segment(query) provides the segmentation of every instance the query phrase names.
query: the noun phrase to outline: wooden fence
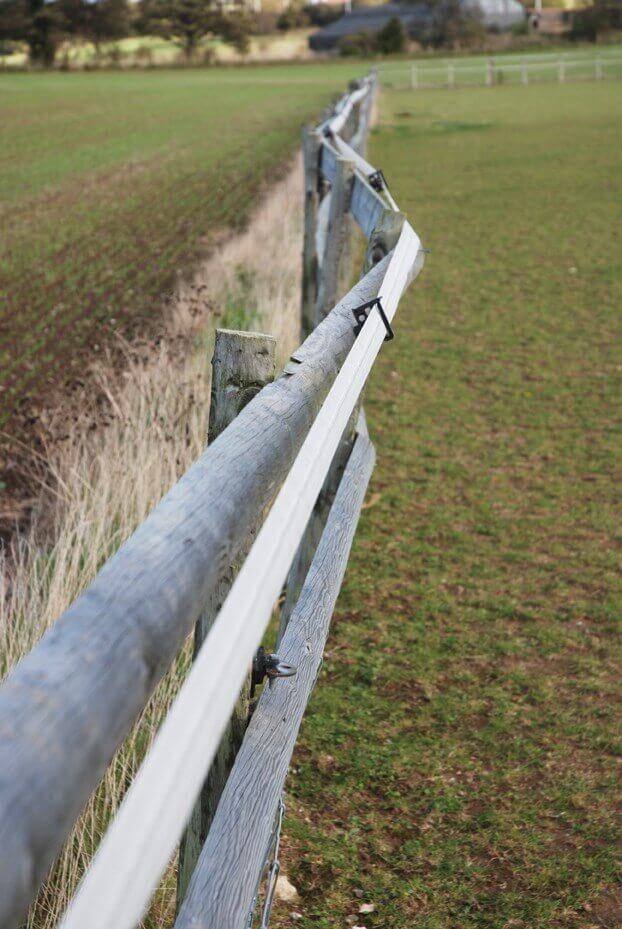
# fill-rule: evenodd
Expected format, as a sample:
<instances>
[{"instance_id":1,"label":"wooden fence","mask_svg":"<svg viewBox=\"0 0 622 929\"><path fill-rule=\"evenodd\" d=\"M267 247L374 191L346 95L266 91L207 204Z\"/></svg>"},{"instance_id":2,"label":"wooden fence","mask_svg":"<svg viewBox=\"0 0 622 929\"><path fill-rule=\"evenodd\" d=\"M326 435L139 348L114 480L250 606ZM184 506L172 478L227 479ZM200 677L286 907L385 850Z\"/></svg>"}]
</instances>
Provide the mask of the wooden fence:
<instances>
[{"instance_id":1,"label":"wooden fence","mask_svg":"<svg viewBox=\"0 0 622 929\"><path fill-rule=\"evenodd\" d=\"M317 128L304 130L305 208L302 344L273 382L273 342L268 336L218 332L215 351L209 446L83 593L9 676L0 691L0 927L17 927L91 793L195 623L196 647L194 664L60 925L65 929L129 929L139 922L163 872L181 840L178 929L241 929L252 925L259 896L266 901L260 924L267 922L276 873L283 787L300 722L321 663L323 649L375 455L360 406L361 393L406 287L423 267L421 242L393 201L383 177L363 158L377 81L374 74L353 85ZM297 673L264 689L248 722L249 667L262 678L260 643L284 588L279 636L279 667L267 666L269 674ZM353 219L368 239L364 275L339 301ZM257 892L267 867L269 884L264 895Z\"/></svg>"}]
</instances>

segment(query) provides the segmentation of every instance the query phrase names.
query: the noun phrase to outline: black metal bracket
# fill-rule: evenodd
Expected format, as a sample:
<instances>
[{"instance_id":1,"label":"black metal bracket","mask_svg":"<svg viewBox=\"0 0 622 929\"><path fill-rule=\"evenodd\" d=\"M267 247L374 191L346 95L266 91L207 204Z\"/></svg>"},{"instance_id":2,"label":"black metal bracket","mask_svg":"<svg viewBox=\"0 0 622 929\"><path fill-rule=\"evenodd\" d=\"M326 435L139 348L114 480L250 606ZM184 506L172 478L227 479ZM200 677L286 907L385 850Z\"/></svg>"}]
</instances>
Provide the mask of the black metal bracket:
<instances>
[{"instance_id":1,"label":"black metal bracket","mask_svg":"<svg viewBox=\"0 0 622 929\"><path fill-rule=\"evenodd\" d=\"M371 187L378 192L382 193L383 191L388 189L385 177L381 169L379 169L367 176L367 180Z\"/></svg>"},{"instance_id":2,"label":"black metal bracket","mask_svg":"<svg viewBox=\"0 0 622 929\"><path fill-rule=\"evenodd\" d=\"M280 660L278 655L266 653L264 647L260 646L257 651L253 660L251 679L251 697L254 696L255 687L263 683L264 679L267 677L271 686L274 679L294 676L297 672L297 668Z\"/></svg>"},{"instance_id":3,"label":"black metal bracket","mask_svg":"<svg viewBox=\"0 0 622 929\"><path fill-rule=\"evenodd\" d=\"M394 332L386 315L381 304L381 299L378 297L358 307L353 308L352 312L356 322L354 329L355 336L358 336L372 309L376 306L386 330L385 342L394 339Z\"/></svg>"}]
</instances>

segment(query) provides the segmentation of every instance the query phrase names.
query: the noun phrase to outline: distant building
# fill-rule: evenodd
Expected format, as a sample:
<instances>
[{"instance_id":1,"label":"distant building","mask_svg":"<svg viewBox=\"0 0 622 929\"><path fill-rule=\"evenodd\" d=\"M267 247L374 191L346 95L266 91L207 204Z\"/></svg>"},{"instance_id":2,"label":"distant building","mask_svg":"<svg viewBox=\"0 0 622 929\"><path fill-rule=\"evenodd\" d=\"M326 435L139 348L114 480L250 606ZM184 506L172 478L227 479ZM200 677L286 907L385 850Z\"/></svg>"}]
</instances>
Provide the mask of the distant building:
<instances>
[{"instance_id":1,"label":"distant building","mask_svg":"<svg viewBox=\"0 0 622 929\"><path fill-rule=\"evenodd\" d=\"M308 43L313 51L329 51L337 48L341 40L362 33L378 33L390 19L396 17L401 21L407 34L414 39L418 39L433 28L437 16L442 15L442 3L432 7L424 3L408 4L388 3L383 5L358 7L311 35ZM525 9L519 0L461 0L461 6L464 11L479 14L483 25L487 30L500 32L507 30L520 23L525 21L526 15Z\"/></svg>"},{"instance_id":2,"label":"distant building","mask_svg":"<svg viewBox=\"0 0 622 929\"><path fill-rule=\"evenodd\" d=\"M431 8L424 3L412 5L403 5L395 3L388 3L383 5L358 7L311 35L309 41L310 48L315 51L328 51L336 49L342 39L362 33L378 33L390 19L395 17L401 20L405 30L412 37L432 24L433 16Z\"/></svg>"},{"instance_id":3,"label":"distant building","mask_svg":"<svg viewBox=\"0 0 622 929\"><path fill-rule=\"evenodd\" d=\"M479 14L482 24L487 30L500 32L508 30L525 21L526 13L524 6L517 0L461 0L461 7L464 11Z\"/></svg>"}]
</instances>

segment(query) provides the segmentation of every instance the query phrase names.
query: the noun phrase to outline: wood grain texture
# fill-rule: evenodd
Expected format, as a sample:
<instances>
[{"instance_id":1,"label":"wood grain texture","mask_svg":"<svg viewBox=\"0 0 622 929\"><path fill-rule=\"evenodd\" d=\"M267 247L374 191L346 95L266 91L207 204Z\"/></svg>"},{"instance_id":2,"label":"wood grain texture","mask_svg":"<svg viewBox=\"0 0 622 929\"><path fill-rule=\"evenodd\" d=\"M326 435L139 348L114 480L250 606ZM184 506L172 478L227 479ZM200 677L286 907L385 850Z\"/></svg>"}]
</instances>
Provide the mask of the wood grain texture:
<instances>
[{"instance_id":1,"label":"wood grain texture","mask_svg":"<svg viewBox=\"0 0 622 929\"><path fill-rule=\"evenodd\" d=\"M213 443L244 407L269 383L273 381L276 369L276 341L273 336L259 333L224 329L217 329L212 363L212 374L208 442Z\"/></svg>"},{"instance_id":2,"label":"wood grain texture","mask_svg":"<svg viewBox=\"0 0 622 929\"><path fill-rule=\"evenodd\" d=\"M271 335L218 329L216 333L212 364L212 375L208 443L212 443L261 389L273 381L276 368L276 341ZM215 757L180 844L177 895L178 908L183 899L202 846L206 838L220 798L243 738L249 716L250 679L249 675L221 741ZM214 589L208 596L206 605L195 627L194 653L198 653L236 577L240 562L250 550L255 534L254 529L241 547L236 563L231 564Z\"/></svg>"},{"instance_id":3,"label":"wood grain texture","mask_svg":"<svg viewBox=\"0 0 622 929\"><path fill-rule=\"evenodd\" d=\"M304 127L302 135L302 143L304 182L304 217L303 240L302 276L301 329L301 336L303 340L310 334L316 324L315 313L318 285L318 258L316 244L316 231L318 200L318 185L319 181L318 168L319 152L321 141L319 133L310 127Z\"/></svg>"},{"instance_id":4,"label":"wood grain texture","mask_svg":"<svg viewBox=\"0 0 622 929\"><path fill-rule=\"evenodd\" d=\"M277 681L272 689L265 688L249 726L174 929L242 929L251 905L274 823L274 818L303 714L319 671L330 622L345 570L354 533L375 457L373 447L366 436L358 436L298 603L293 613L279 651L283 660L296 665L298 670L294 678Z\"/></svg>"},{"instance_id":5,"label":"wood grain texture","mask_svg":"<svg viewBox=\"0 0 622 929\"><path fill-rule=\"evenodd\" d=\"M348 214L348 201L344 194L354 178L352 164L334 154L334 148L325 140L323 144L320 138L318 146L322 145L322 151L332 153L332 189L328 208L321 212L321 217L326 217L326 226L319 240L324 257L320 268L317 313L321 313L320 302L332 291L336 292L342 278L350 275L351 218ZM293 609L299 597L316 549L323 532L331 505L352 448L357 413L354 413L345 431L289 572L283 605L281 610L277 644L281 641ZM359 118L359 105L353 108L347 125L353 122L356 129ZM320 152L319 146L315 151L315 166ZM341 209L341 215L335 215L336 209Z\"/></svg>"},{"instance_id":6,"label":"wood grain texture","mask_svg":"<svg viewBox=\"0 0 622 929\"><path fill-rule=\"evenodd\" d=\"M315 242L318 267L318 287L322 271L322 265L325 253L328 230L328 222L330 213L331 191L327 190L318 203L315 236ZM313 328L316 324L317 289L316 291L316 302L313 309Z\"/></svg>"},{"instance_id":7,"label":"wood grain texture","mask_svg":"<svg viewBox=\"0 0 622 929\"><path fill-rule=\"evenodd\" d=\"M138 924L179 840L239 694L250 663L269 624L270 617L341 438L385 339L385 328L379 313L371 313L358 335L317 414L196 661L179 692L58 929L133 929ZM419 238L406 222L379 289L388 320L394 317L420 247Z\"/></svg>"},{"instance_id":8,"label":"wood grain texture","mask_svg":"<svg viewBox=\"0 0 622 929\"><path fill-rule=\"evenodd\" d=\"M346 215L348 210L354 173L352 164L340 158L337 160L335 177L332 186L326 239L322 261L316 306L316 322L320 322L327 314L334 304L338 290L340 265L347 231Z\"/></svg>"},{"instance_id":9,"label":"wood grain texture","mask_svg":"<svg viewBox=\"0 0 622 929\"><path fill-rule=\"evenodd\" d=\"M210 593L236 558L261 513L273 501L354 341L352 308L376 296L391 260L388 256L351 290L294 354L283 375L254 398L173 488L76 601L20 663L0 689L0 926L9 929L19 922L89 795L201 612Z\"/></svg>"},{"instance_id":10,"label":"wood grain texture","mask_svg":"<svg viewBox=\"0 0 622 929\"><path fill-rule=\"evenodd\" d=\"M328 516L352 450L358 413L358 407L353 413L343 434L299 546L291 566L287 580L284 599L280 614L277 638L277 649L279 648L292 613L299 598L311 564L324 530Z\"/></svg>"},{"instance_id":11,"label":"wood grain texture","mask_svg":"<svg viewBox=\"0 0 622 929\"><path fill-rule=\"evenodd\" d=\"M362 156L366 157L367 153L369 133L372 122L376 97L378 90L378 79L377 72L374 70L371 75L369 92L365 99L362 108L362 120L363 124L362 137L357 149Z\"/></svg>"},{"instance_id":12,"label":"wood grain texture","mask_svg":"<svg viewBox=\"0 0 622 929\"><path fill-rule=\"evenodd\" d=\"M355 172L350 201L350 212L367 238L369 238L386 205L378 193L372 189L360 172ZM339 156L329 141L323 141L321 151L320 170L321 176L331 183L335 181ZM318 248L323 247L327 237L323 235L321 240L318 235ZM327 217L324 221L327 226Z\"/></svg>"},{"instance_id":13,"label":"wood grain texture","mask_svg":"<svg viewBox=\"0 0 622 929\"><path fill-rule=\"evenodd\" d=\"M350 207L351 212L365 236L369 238L372 231L386 206L379 194L374 190L364 178L357 174L354 179Z\"/></svg>"},{"instance_id":14,"label":"wood grain texture","mask_svg":"<svg viewBox=\"0 0 622 929\"><path fill-rule=\"evenodd\" d=\"M364 274L368 271L390 252L397 245L406 217L402 212L398 212L385 208L379 216L368 242L364 266Z\"/></svg>"},{"instance_id":15,"label":"wood grain texture","mask_svg":"<svg viewBox=\"0 0 622 929\"><path fill-rule=\"evenodd\" d=\"M367 80L367 92L358 105L357 121L354 132L348 142L354 150L363 156L366 150L368 133L372 107L377 80L376 74L372 74Z\"/></svg>"},{"instance_id":16,"label":"wood grain texture","mask_svg":"<svg viewBox=\"0 0 622 929\"><path fill-rule=\"evenodd\" d=\"M331 184L334 182L337 170L337 160L339 155L331 143L329 139L323 138L321 143L320 160L320 175Z\"/></svg>"}]
</instances>

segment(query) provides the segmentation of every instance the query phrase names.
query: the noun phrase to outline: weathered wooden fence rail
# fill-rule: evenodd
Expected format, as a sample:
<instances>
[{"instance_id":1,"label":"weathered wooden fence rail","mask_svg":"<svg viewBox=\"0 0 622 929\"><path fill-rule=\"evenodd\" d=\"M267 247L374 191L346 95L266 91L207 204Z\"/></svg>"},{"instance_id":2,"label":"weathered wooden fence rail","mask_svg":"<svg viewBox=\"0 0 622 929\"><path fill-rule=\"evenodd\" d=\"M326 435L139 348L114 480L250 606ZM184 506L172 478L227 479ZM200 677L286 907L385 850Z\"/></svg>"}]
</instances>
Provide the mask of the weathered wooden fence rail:
<instances>
[{"instance_id":1,"label":"weathered wooden fence rail","mask_svg":"<svg viewBox=\"0 0 622 929\"><path fill-rule=\"evenodd\" d=\"M280 635L280 658L297 666L297 675L263 692L245 734L243 724L231 758L222 760L208 816L199 803L183 845L178 928L241 929L246 926L269 849L279 802L298 728L314 682L374 458L360 405L361 393L402 294L424 263L420 241L394 204L382 176L363 157L376 83L374 74L353 86L319 128L305 131L305 237L302 327L304 342L272 384L272 351L267 337L220 336L224 356L231 353L231 383L215 384L209 447L28 656L21 661L0 690L0 928L15 929L85 804L155 687L197 621L197 649L193 666L61 924L65 929L129 929L138 923L189 819L225 731L284 583L288 588ZM365 275L332 307L342 276L351 216L368 238ZM355 336L353 311L366 306L367 319Z\"/></svg>"}]
</instances>

